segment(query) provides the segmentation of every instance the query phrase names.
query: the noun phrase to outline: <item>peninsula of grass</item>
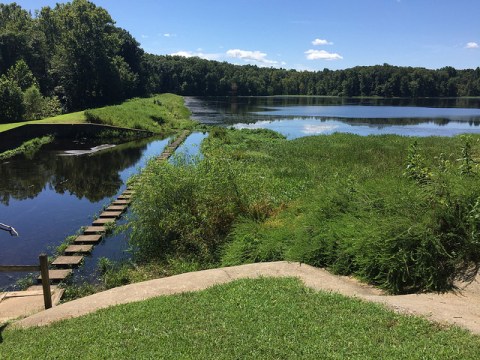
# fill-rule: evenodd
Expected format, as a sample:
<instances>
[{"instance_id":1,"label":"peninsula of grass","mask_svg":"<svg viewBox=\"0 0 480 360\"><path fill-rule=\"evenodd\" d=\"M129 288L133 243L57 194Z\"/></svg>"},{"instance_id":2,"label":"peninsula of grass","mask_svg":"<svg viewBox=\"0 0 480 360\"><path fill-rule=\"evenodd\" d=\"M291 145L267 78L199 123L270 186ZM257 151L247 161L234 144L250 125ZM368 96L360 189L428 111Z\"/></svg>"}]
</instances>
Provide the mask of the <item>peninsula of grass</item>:
<instances>
[{"instance_id":1,"label":"peninsula of grass","mask_svg":"<svg viewBox=\"0 0 480 360\"><path fill-rule=\"evenodd\" d=\"M240 280L226 285L216 286L201 292L167 296L105 309L83 317L64 321L45 327L22 330L5 329L2 334L3 341L0 345L0 359L44 358L73 359L80 355L85 359L111 358L120 359L145 359L150 358L173 359L368 359L477 359L480 351L480 338L457 328L440 326L419 318L397 314L377 304L369 303L335 294L314 291L305 287L296 279L264 279Z\"/></svg>"}]
</instances>

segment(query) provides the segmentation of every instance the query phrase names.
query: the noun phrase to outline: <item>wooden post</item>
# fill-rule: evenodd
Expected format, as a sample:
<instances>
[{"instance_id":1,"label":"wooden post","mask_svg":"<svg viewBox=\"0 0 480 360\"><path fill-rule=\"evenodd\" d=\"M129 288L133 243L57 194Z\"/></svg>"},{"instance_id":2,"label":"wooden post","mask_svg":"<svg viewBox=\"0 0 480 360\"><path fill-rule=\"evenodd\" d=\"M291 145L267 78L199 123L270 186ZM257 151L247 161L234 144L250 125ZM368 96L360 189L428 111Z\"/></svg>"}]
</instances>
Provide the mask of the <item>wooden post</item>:
<instances>
[{"instance_id":1,"label":"wooden post","mask_svg":"<svg viewBox=\"0 0 480 360\"><path fill-rule=\"evenodd\" d=\"M41 274L44 299L45 309L48 309L52 307L52 302L50 284L48 265L48 258L46 254L41 254L39 257Z\"/></svg>"}]
</instances>

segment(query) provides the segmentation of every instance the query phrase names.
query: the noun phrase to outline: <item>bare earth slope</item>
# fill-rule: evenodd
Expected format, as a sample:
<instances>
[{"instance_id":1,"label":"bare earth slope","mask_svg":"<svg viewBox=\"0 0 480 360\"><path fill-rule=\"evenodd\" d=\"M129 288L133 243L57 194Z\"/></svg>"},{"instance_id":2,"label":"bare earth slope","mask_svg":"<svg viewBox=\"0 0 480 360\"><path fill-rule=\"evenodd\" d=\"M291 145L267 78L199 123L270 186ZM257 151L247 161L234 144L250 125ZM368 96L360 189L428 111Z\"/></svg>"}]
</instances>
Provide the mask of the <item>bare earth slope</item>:
<instances>
[{"instance_id":1,"label":"bare earth slope","mask_svg":"<svg viewBox=\"0 0 480 360\"><path fill-rule=\"evenodd\" d=\"M16 322L13 326L20 327L42 326L64 319L81 316L109 306L143 300L153 297L191 291L197 291L205 289L213 285L226 283L241 278L276 277L299 277L308 287L318 290L337 292L344 295L384 304L398 312L419 315L436 322L458 325L480 335L480 283L476 281L456 293L436 294L420 294L396 296L385 295L378 289L361 283L353 278L333 275L325 270L303 264L283 262L272 262L246 265L195 272L123 286L66 303L36 314Z\"/></svg>"}]
</instances>

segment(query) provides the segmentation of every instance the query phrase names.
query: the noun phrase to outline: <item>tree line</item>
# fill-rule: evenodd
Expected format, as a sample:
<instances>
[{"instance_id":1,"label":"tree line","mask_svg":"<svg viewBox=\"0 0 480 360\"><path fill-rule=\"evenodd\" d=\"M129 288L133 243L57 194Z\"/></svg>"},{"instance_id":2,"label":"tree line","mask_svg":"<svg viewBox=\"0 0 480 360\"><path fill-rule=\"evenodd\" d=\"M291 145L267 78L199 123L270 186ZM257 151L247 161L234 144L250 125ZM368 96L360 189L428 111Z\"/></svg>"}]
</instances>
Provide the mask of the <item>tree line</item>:
<instances>
[{"instance_id":1,"label":"tree line","mask_svg":"<svg viewBox=\"0 0 480 360\"><path fill-rule=\"evenodd\" d=\"M170 92L182 95L205 96L319 95L328 96L431 97L480 96L480 68L463 70L446 67L436 70L421 68L391 66L387 64L375 66L360 66L345 70L301 71L259 67L252 65L239 66L224 62L206 60L194 57L162 56L145 53L129 32L117 26L107 11L87 0L74 0L68 3L58 4L53 8L44 7L32 14L15 3L0 5L0 122L10 122L37 118L119 102L128 98L156 93Z\"/></svg>"}]
</instances>

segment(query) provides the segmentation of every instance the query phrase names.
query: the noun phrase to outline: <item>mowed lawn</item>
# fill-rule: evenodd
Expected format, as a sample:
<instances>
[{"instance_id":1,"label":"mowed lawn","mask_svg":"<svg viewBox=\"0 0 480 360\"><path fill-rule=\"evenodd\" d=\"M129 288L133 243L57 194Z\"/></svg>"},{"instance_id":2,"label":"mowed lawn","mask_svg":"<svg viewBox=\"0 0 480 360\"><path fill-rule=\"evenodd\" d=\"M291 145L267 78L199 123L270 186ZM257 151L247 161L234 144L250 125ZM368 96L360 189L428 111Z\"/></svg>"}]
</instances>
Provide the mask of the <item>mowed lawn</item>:
<instances>
[{"instance_id":1,"label":"mowed lawn","mask_svg":"<svg viewBox=\"0 0 480 360\"><path fill-rule=\"evenodd\" d=\"M297 279L275 279L264 278L255 280L242 280L211 288L201 292L161 297L111 308L80 318L68 320L46 327L23 330L4 330L1 338L0 359L37 359L41 358L64 359L156 359L410 359L477 359L480 352L480 338L457 328L449 328L415 317L399 315L380 306L335 294L314 291L307 288Z\"/></svg>"},{"instance_id":2,"label":"mowed lawn","mask_svg":"<svg viewBox=\"0 0 480 360\"><path fill-rule=\"evenodd\" d=\"M77 124L86 122L86 118L83 111L75 112L74 113L64 114L53 117L46 118L41 120L34 120L16 123L0 124L0 132L6 131L14 128L28 124Z\"/></svg>"}]
</instances>

